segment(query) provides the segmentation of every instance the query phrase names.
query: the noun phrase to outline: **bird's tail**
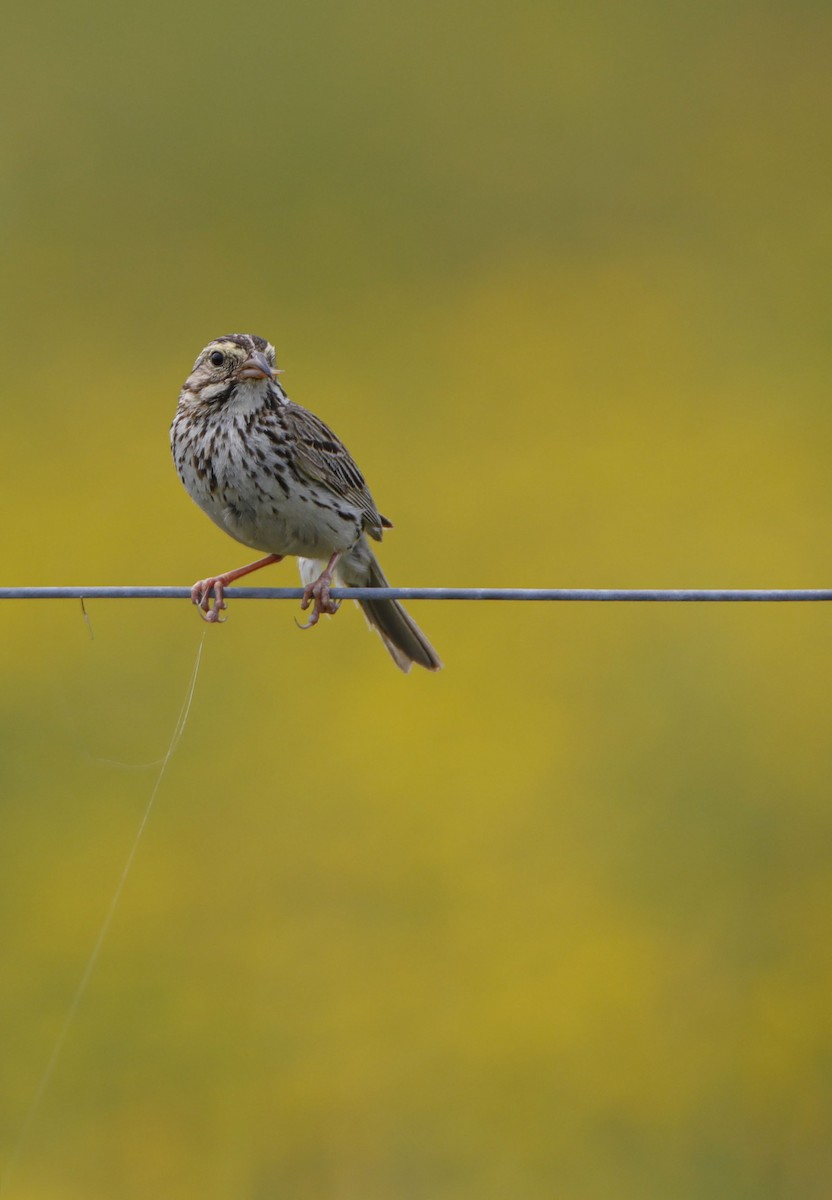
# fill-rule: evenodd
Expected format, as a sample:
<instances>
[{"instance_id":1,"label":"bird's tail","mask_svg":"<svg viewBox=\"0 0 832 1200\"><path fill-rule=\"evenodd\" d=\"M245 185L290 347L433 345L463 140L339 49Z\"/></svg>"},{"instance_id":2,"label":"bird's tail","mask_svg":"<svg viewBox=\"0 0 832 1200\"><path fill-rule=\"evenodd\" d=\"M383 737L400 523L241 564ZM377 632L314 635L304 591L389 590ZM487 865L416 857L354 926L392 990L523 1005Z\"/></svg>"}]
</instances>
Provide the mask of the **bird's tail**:
<instances>
[{"instance_id":1,"label":"bird's tail","mask_svg":"<svg viewBox=\"0 0 832 1200\"><path fill-rule=\"evenodd\" d=\"M357 601L370 627L377 631L397 666L405 673L409 672L413 662L431 671L439 670L443 665L436 652L421 630L399 602L391 599L369 599ZM335 570L336 582L345 587L370 587L385 588L389 585L376 558L366 540L363 536L357 546L342 557ZM301 574L306 583L316 578L325 564L306 559L299 559Z\"/></svg>"},{"instance_id":2,"label":"bird's tail","mask_svg":"<svg viewBox=\"0 0 832 1200\"><path fill-rule=\"evenodd\" d=\"M435 650L412 618L397 600L373 600L358 601L370 626L377 630L390 654L401 670L408 672L413 662L432 671L440 669L442 664ZM369 567L361 583L344 580L346 586L387 587L388 583L374 554L370 551Z\"/></svg>"}]
</instances>

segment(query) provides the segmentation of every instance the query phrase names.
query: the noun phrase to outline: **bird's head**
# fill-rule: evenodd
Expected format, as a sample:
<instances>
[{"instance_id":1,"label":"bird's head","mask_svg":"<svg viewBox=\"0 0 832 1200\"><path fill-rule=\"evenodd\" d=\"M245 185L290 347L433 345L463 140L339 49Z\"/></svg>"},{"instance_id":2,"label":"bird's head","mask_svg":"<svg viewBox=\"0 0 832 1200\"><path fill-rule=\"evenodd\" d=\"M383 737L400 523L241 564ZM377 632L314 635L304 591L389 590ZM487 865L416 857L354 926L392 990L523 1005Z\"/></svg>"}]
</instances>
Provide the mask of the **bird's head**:
<instances>
[{"instance_id":1,"label":"bird's head","mask_svg":"<svg viewBox=\"0 0 832 1200\"><path fill-rule=\"evenodd\" d=\"M201 351L185 384L185 389L195 394L203 401L219 400L227 396L230 388L245 383L258 384L262 381L272 381L280 373L275 365L275 351L273 346L264 339L249 334L230 334L213 340Z\"/></svg>"}]
</instances>

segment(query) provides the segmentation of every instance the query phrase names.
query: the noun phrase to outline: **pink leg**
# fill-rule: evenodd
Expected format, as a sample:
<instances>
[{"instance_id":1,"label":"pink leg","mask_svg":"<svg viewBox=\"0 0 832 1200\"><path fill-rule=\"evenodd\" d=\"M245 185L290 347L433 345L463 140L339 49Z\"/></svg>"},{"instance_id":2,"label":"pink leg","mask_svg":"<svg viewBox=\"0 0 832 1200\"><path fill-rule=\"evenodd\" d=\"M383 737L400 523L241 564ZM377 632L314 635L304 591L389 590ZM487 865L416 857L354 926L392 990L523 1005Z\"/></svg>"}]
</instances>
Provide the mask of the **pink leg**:
<instances>
[{"instance_id":1,"label":"pink leg","mask_svg":"<svg viewBox=\"0 0 832 1200\"><path fill-rule=\"evenodd\" d=\"M282 561L283 556L271 554L255 562L218 576L210 577L196 582L191 589L191 601L199 607L204 620L212 623L221 621L220 612L227 608L224 598L224 589L231 582L266 566ZM212 592L214 602L212 608L211 603Z\"/></svg>"},{"instance_id":2,"label":"pink leg","mask_svg":"<svg viewBox=\"0 0 832 1200\"><path fill-rule=\"evenodd\" d=\"M301 604L301 609L306 610L314 600L314 607L308 621L299 627L306 630L317 624L322 613L333 614L338 610L339 604L330 597L330 590L333 579L333 572L343 552L335 552L330 558L326 567L319 577L312 583L306 586Z\"/></svg>"}]
</instances>

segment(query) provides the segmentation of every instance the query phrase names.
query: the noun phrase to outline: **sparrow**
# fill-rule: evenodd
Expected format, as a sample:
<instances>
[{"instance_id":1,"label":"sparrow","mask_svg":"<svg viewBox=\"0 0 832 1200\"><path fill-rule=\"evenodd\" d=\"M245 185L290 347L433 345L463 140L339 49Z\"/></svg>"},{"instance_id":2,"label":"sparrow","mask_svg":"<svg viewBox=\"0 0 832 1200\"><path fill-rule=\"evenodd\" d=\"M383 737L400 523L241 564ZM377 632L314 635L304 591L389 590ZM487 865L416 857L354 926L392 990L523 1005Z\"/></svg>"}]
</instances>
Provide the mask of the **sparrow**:
<instances>
[{"instance_id":1,"label":"sparrow","mask_svg":"<svg viewBox=\"0 0 832 1200\"><path fill-rule=\"evenodd\" d=\"M261 559L225 573L198 580L190 595L205 620L216 623L225 607L224 590L231 582L291 555L297 557L304 589L301 609L311 611L304 628L314 627L322 614L333 614L339 608L329 591L334 586L380 588L389 587L369 541L379 542L391 522L379 512L359 468L340 439L315 414L291 401L279 383L274 346L263 338L246 334L230 334L213 340L200 352L181 390L170 432L172 453L180 479L196 504L221 528L242 544L266 554ZM358 600L370 626L377 631L399 669L408 673L413 663L433 671L443 666L434 648L400 603L393 599Z\"/></svg>"}]
</instances>

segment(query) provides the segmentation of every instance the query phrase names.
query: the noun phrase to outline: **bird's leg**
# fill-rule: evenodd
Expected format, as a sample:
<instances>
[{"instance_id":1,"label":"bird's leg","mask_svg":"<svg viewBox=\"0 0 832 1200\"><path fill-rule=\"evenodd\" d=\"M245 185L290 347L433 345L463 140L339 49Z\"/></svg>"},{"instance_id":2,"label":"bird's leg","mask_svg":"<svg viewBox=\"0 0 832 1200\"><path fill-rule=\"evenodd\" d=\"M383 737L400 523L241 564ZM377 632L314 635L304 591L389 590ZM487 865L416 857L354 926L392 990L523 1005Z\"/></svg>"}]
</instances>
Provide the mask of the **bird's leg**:
<instances>
[{"instance_id":1,"label":"bird's leg","mask_svg":"<svg viewBox=\"0 0 832 1200\"><path fill-rule=\"evenodd\" d=\"M240 578L264 567L281 561L284 556L271 554L255 562L218 576L210 577L196 582L191 589L191 599L193 604L197 605L204 620L213 623L221 621L220 612L227 608L224 597L224 590L227 585ZM214 603L211 607L212 592Z\"/></svg>"},{"instance_id":2,"label":"bird's leg","mask_svg":"<svg viewBox=\"0 0 832 1200\"><path fill-rule=\"evenodd\" d=\"M301 605L301 610L306 610L314 600L314 607L308 621L299 627L303 629L308 629L318 623L319 618L322 613L333 614L338 610L339 604L331 598L330 593L334 570L343 552L339 551L332 554L325 569L315 581L305 587Z\"/></svg>"}]
</instances>

